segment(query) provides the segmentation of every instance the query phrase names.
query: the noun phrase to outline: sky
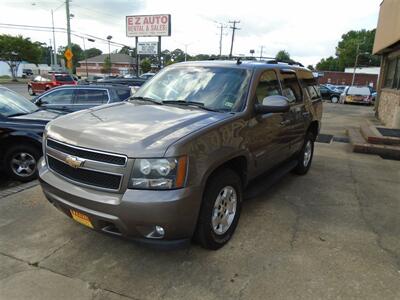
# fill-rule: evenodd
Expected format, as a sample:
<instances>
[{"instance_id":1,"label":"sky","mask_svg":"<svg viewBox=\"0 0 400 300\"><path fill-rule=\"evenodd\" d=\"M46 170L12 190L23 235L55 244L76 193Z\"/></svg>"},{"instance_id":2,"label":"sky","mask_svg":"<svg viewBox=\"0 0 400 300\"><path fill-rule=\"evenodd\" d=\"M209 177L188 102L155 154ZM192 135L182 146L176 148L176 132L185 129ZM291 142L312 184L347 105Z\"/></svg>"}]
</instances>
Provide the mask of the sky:
<instances>
[{"instance_id":1,"label":"sky","mask_svg":"<svg viewBox=\"0 0 400 300\"><path fill-rule=\"evenodd\" d=\"M222 53L229 54L232 31L229 27L228 21L239 20L233 51L234 55L249 55L251 49L255 49L255 55L259 55L263 46L263 56L274 56L280 50L287 50L292 58L306 65L314 65L322 58L335 54L335 47L343 34L350 30L372 29L376 28L381 0L248 0L244 1L226 0L183 0L71 0L70 11L74 16L71 21L71 29L77 33L84 33L103 38L112 35L112 40L119 43L134 46L135 39L126 37L125 24L125 16L146 14L171 14L171 37L162 37L162 49L172 50L179 48L191 55L200 54L219 54L219 33L218 22L228 26L224 31ZM55 27L66 28L65 0L0 0L0 23L31 25L36 26L51 26L51 9L54 10ZM52 32L11 29L1 27L0 32L15 35L20 34L31 39L49 44L52 37ZM86 48L95 47L108 53L108 44L97 39L94 43L86 41ZM56 46L67 44L67 33L56 32ZM82 38L72 35L72 42L79 44L83 47ZM139 38L139 41L156 41L158 38ZM118 49L118 46L111 46L111 51Z\"/></svg>"}]
</instances>

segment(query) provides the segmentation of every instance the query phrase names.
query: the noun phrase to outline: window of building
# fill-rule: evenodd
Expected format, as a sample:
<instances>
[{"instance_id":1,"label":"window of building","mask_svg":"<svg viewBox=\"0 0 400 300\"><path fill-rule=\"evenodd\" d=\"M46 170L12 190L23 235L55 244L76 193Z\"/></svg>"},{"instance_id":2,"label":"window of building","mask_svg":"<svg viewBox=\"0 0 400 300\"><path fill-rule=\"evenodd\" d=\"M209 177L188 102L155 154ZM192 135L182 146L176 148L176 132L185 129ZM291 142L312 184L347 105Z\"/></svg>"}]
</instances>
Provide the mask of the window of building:
<instances>
[{"instance_id":1,"label":"window of building","mask_svg":"<svg viewBox=\"0 0 400 300\"><path fill-rule=\"evenodd\" d=\"M387 88L391 88L398 89L399 87L399 83L398 85L400 73L399 75L399 69L398 65L399 57L397 57L388 60L387 66L384 83L384 87Z\"/></svg>"}]
</instances>

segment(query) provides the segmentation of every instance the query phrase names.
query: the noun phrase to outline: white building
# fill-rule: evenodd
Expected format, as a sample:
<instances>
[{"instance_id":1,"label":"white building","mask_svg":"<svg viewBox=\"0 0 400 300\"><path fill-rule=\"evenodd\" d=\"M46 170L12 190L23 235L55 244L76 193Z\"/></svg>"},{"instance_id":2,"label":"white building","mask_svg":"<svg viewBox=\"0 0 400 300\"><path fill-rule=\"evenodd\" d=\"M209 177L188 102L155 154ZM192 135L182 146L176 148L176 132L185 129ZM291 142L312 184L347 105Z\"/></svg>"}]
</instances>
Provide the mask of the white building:
<instances>
[{"instance_id":1,"label":"white building","mask_svg":"<svg viewBox=\"0 0 400 300\"><path fill-rule=\"evenodd\" d=\"M357 67L355 73L358 74L358 73L365 74L371 74L378 75L379 77L380 71L380 67ZM352 68L345 68L345 73L353 73L354 71L354 67L350 67Z\"/></svg>"},{"instance_id":2,"label":"white building","mask_svg":"<svg viewBox=\"0 0 400 300\"><path fill-rule=\"evenodd\" d=\"M46 64L37 64L39 65L29 63L22 62L19 66L17 73L17 77L22 77L23 69L31 69L34 75L41 74L47 74L50 70L51 72L51 67ZM0 76L12 76L11 73L9 66L6 62L2 61L0 61Z\"/></svg>"}]
</instances>

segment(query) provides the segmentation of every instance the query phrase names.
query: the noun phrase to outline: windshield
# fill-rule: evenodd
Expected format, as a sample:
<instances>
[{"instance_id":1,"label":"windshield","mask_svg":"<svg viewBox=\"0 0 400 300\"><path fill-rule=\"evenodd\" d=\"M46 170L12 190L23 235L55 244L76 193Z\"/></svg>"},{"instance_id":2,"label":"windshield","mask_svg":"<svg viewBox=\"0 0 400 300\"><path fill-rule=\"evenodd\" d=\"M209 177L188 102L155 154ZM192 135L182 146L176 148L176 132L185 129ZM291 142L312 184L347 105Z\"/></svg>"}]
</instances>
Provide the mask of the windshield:
<instances>
[{"instance_id":1,"label":"windshield","mask_svg":"<svg viewBox=\"0 0 400 300\"><path fill-rule=\"evenodd\" d=\"M362 87L350 86L348 90L347 91L347 95L370 95L371 93L369 88L367 87Z\"/></svg>"},{"instance_id":2,"label":"windshield","mask_svg":"<svg viewBox=\"0 0 400 300\"><path fill-rule=\"evenodd\" d=\"M232 112L241 110L246 97L251 76L251 71L245 69L218 67L188 67L174 67L165 69L158 74L135 94L135 97L151 98L159 102L175 100L185 102L195 102L202 105L206 108L213 110Z\"/></svg>"},{"instance_id":3,"label":"windshield","mask_svg":"<svg viewBox=\"0 0 400 300\"><path fill-rule=\"evenodd\" d=\"M34 112L34 111L38 110L38 107L23 97L7 89L0 88L0 114L5 117L9 117L13 116L22 115Z\"/></svg>"}]
</instances>

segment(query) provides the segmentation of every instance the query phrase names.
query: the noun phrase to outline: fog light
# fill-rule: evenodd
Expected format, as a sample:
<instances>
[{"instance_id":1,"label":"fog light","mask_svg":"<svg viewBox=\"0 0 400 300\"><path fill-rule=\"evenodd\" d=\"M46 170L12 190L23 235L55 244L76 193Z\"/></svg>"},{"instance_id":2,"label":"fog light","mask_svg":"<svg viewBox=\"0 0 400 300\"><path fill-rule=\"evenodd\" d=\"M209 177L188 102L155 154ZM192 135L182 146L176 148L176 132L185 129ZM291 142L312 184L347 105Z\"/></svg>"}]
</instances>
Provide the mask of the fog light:
<instances>
[{"instance_id":1,"label":"fog light","mask_svg":"<svg viewBox=\"0 0 400 300\"><path fill-rule=\"evenodd\" d=\"M163 227L156 225L157 226L146 227L148 226L144 227L143 226L137 227L140 232L147 238L154 239L160 239L164 238L165 234L165 230Z\"/></svg>"}]
</instances>

